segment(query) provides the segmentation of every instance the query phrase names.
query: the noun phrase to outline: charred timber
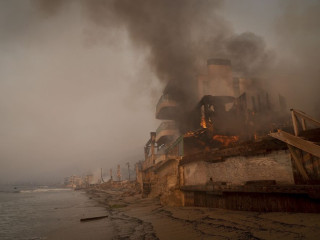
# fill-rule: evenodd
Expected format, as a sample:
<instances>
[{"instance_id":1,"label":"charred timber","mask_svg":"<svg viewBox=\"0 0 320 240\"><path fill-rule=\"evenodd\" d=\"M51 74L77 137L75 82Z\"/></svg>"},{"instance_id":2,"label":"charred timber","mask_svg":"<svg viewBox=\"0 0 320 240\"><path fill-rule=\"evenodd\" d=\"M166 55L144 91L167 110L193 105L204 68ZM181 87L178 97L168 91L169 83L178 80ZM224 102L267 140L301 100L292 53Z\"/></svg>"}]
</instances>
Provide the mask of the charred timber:
<instances>
[{"instance_id":1,"label":"charred timber","mask_svg":"<svg viewBox=\"0 0 320 240\"><path fill-rule=\"evenodd\" d=\"M277 211L296 212L305 212L320 213L320 193L319 195L320 185L309 186L303 185L299 186L295 185L281 186L276 185L270 186L253 186L221 187L218 189L213 189L213 186L186 186L181 188L185 196L185 206L211 207L246 211L273 212Z\"/></svg>"},{"instance_id":2,"label":"charred timber","mask_svg":"<svg viewBox=\"0 0 320 240\"><path fill-rule=\"evenodd\" d=\"M256 142L251 141L249 142L245 142L236 144L229 147L224 147L217 149L212 149L206 152L201 151L191 154L184 156L180 162L180 166L191 162L201 161L212 162L219 162L224 161L227 157L244 156L251 156L259 154L266 154L275 151L284 150L288 150L287 144L276 139L270 137L266 137Z\"/></svg>"}]
</instances>

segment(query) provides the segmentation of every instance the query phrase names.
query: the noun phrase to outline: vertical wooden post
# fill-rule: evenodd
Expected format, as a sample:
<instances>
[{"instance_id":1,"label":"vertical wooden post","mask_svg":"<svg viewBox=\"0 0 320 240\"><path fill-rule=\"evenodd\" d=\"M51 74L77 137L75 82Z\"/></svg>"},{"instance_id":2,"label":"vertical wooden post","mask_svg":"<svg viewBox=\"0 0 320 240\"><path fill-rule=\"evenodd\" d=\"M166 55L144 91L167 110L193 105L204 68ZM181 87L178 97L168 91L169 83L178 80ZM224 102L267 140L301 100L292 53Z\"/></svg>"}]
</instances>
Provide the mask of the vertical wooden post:
<instances>
[{"instance_id":1,"label":"vertical wooden post","mask_svg":"<svg viewBox=\"0 0 320 240\"><path fill-rule=\"evenodd\" d=\"M131 163L127 162L128 170L128 176L130 182L130 164Z\"/></svg>"},{"instance_id":2,"label":"vertical wooden post","mask_svg":"<svg viewBox=\"0 0 320 240\"><path fill-rule=\"evenodd\" d=\"M302 127L303 131L307 130L306 129L306 122L304 118L301 119Z\"/></svg>"},{"instance_id":3,"label":"vertical wooden post","mask_svg":"<svg viewBox=\"0 0 320 240\"><path fill-rule=\"evenodd\" d=\"M296 152L294 147L288 144L287 144L292 157L293 157L295 164L296 167L299 172L304 180L309 180L309 177L307 173L304 168L303 163L301 159Z\"/></svg>"},{"instance_id":4,"label":"vertical wooden post","mask_svg":"<svg viewBox=\"0 0 320 240\"><path fill-rule=\"evenodd\" d=\"M295 136L298 136L299 133L298 128L297 119L296 117L293 109L291 109L291 113L293 125Z\"/></svg>"}]
</instances>

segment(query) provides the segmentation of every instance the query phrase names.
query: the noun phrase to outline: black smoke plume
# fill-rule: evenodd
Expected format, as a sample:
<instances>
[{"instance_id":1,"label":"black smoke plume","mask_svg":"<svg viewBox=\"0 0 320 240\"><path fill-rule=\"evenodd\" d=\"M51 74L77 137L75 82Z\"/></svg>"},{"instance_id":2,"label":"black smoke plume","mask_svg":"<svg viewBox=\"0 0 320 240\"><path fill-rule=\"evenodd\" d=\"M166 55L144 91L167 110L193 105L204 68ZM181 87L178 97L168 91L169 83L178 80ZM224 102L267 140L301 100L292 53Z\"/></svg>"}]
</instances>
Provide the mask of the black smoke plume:
<instances>
[{"instance_id":1,"label":"black smoke plume","mask_svg":"<svg viewBox=\"0 0 320 240\"><path fill-rule=\"evenodd\" d=\"M217 14L224 1L216 0L156 0L152 1L142 0L117 0L113 1L103 0L82 0L83 12L91 21L100 26L112 28L125 27L134 43L139 47L148 48L150 65L160 80L168 84L168 89L186 109L193 108L196 100L195 91L195 76L201 71L201 67L207 58L217 57L230 59L234 70L244 76L261 75L269 64L271 54L267 51L263 39L252 33L245 33L238 35L233 32L230 24ZM51 2L47 7L54 8Z\"/></svg>"},{"instance_id":2,"label":"black smoke plume","mask_svg":"<svg viewBox=\"0 0 320 240\"><path fill-rule=\"evenodd\" d=\"M319 112L319 95L316 91L320 88L319 83L320 73L316 64L319 59L319 32L318 27L320 8L319 2L311 3L306 8L301 1L287 1L280 6L284 13L277 21L278 37L283 41L277 52L284 50L292 54L288 58L276 56L275 52L268 49L263 39L250 31L237 35L232 29L231 24L222 17L219 12L224 2L220 0L134 0L82 0L81 3L84 16L98 26L108 28L124 28L138 48L148 49L150 66L161 81L167 84L169 89L186 110L193 108L196 102L195 91L195 76L199 73L203 73L206 59L211 58L225 58L231 60L232 68L236 75L249 79L257 77L261 79L269 79L257 84L265 86L272 83L274 92L285 95L288 99L292 106L304 109L313 113ZM40 4L46 13L64 5L58 0L56 8L51 1L39 1L51 4ZM252 90L254 81L244 82L244 86ZM310 84L303 84L305 80Z\"/></svg>"}]
</instances>

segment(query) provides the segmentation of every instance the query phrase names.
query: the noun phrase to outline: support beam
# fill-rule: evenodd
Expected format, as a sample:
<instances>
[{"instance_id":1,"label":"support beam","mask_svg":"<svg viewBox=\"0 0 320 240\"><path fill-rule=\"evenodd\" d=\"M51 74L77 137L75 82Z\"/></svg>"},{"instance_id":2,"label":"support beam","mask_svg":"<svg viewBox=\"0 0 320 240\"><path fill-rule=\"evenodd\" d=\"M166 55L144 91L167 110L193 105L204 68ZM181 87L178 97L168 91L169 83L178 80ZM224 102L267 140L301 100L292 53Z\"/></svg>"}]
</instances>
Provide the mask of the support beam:
<instances>
[{"instance_id":1,"label":"support beam","mask_svg":"<svg viewBox=\"0 0 320 240\"><path fill-rule=\"evenodd\" d=\"M304 118L301 119L302 127L303 131L306 131L306 122Z\"/></svg>"},{"instance_id":2,"label":"support beam","mask_svg":"<svg viewBox=\"0 0 320 240\"><path fill-rule=\"evenodd\" d=\"M298 148L315 156L320 158L320 146L315 144L312 142L305 140L301 138L285 132L280 130L278 130L278 132L269 134L270 136L280 140L288 144Z\"/></svg>"},{"instance_id":3,"label":"support beam","mask_svg":"<svg viewBox=\"0 0 320 240\"><path fill-rule=\"evenodd\" d=\"M291 112L291 113L293 125L295 136L298 136L299 132L298 127L298 121L296 115L295 117L295 113L292 109Z\"/></svg>"},{"instance_id":4,"label":"support beam","mask_svg":"<svg viewBox=\"0 0 320 240\"><path fill-rule=\"evenodd\" d=\"M298 155L296 151L293 146L292 146L288 144L288 147L293 158L295 163L295 165L297 169L301 175L304 179L305 180L309 180L308 174L306 172L303 166L302 160L301 159Z\"/></svg>"}]
</instances>

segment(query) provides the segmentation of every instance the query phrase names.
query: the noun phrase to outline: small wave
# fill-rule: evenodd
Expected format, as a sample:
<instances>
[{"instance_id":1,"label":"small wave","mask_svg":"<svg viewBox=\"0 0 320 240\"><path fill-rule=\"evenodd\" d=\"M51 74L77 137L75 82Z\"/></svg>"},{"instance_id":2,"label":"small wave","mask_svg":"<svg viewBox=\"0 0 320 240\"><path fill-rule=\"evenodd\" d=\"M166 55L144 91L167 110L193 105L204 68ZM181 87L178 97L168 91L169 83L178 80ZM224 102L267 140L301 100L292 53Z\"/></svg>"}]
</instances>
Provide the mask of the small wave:
<instances>
[{"instance_id":1,"label":"small wave","mask_svg":"<svg viewBox=\"0 0 320 240\"><path fill-rule=\"evenodd\" d=\"M48 189L42 188L36 188L38 189L28 190L21 190L20 193L31 193L46 192L50 192L65 191L69 191L73 189L67 188L46 188Z\"/></svg>"}]
</instances>

